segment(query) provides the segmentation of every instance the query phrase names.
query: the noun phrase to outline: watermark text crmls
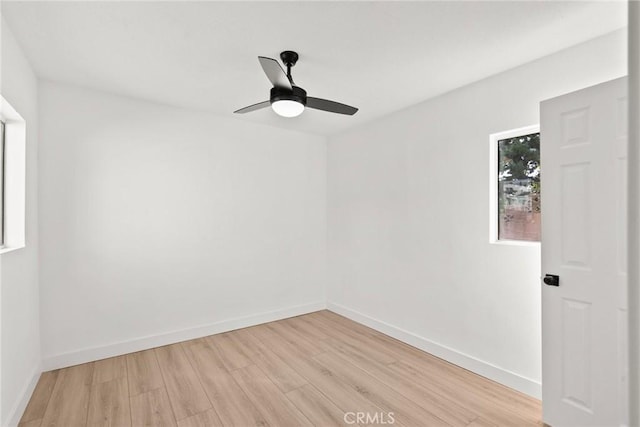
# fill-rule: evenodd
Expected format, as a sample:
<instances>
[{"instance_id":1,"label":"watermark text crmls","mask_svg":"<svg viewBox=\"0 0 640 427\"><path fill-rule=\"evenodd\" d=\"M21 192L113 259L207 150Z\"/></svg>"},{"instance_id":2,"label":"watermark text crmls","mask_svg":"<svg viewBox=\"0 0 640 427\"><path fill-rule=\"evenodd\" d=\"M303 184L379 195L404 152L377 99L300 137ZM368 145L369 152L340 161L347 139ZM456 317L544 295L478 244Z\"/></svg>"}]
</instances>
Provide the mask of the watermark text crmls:
<instances>
[{"instance_id":1,"label":"watermark text crmls","mask_svg":"<svg viewBox=\"0 0 640 427\"><path fill-rule=\"evenodd\" d=\"M344 422L349 425L358 424L369 424L390 425L395 423L395 416L393 412L346 412L343 417Z\"/></svg>"}]
</instances>

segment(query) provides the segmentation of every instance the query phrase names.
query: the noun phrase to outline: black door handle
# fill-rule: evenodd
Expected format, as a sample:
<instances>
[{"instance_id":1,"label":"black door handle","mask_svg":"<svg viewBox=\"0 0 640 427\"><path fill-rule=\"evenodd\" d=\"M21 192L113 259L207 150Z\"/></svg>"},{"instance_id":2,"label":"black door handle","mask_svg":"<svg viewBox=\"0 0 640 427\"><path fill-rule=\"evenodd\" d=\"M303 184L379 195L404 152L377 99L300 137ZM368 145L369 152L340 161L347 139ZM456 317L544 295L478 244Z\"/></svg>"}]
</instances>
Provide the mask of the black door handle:
<instances>
[{"instance_id":1,"label":"black door handle","mask_svg":"<svg viewBox=\"0 0 640 427\"><path fill-rule=\"evenodd\" d=\"M559 286L559 277L558 275L546 274L544 278L543 277L543 281L546 285L553 286Z\"/></svg>"}]
</instances>

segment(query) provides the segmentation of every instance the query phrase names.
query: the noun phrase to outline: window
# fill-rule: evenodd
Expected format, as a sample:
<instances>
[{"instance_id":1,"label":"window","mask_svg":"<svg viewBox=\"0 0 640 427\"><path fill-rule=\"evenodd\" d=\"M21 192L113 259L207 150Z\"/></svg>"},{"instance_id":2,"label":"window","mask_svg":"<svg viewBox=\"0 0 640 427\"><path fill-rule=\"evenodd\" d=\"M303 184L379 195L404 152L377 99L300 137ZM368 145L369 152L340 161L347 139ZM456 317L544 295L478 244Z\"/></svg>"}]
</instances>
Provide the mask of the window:
<instances>
[{"instance_id":1,"label":"window","mask_svg":"<svg viewBox=\"0 0 640 427\"><path fill-rule=\"evenodd\" d=\"M539 242L541 233L540 139L539 126L532 126L491 135L492 171L491 183L492 187L492 201L492 232L491 241L496 242Z\"/></svg>"},{"instance_id":2,"label":"window","mask_svg":"<svg viewBox=\"0 0 640 427\"><path fill-rule=\"evenodd\" d=\"M16 250L25 247L25 210L26 146L26 122L8 102L0 94L0 254Z\"/></svg>"}]
</instances>

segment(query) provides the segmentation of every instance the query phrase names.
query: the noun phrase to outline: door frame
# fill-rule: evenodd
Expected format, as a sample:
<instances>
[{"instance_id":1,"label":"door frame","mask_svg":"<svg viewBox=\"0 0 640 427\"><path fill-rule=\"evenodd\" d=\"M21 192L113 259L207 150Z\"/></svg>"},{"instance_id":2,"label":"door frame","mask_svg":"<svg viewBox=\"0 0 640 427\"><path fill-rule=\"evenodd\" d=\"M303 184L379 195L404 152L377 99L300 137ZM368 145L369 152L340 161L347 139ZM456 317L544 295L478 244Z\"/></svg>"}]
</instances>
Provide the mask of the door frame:
<instances>
[{"instance_id":1,"label":"door frame","mask_svg":"<svg viewBox=\"0 0 640 427\"><path fill-rule=\"evenodd\" d=\"M640 54L640 1L630 0L628 4L628 18L629 22L628 45L629 80L629 107L628 160L629 164L628 177L628 257L630 261L628 265L628 304L629 326L629 402L640 402L640 263L632 260L640 260L640 119ZM630 426L640 426L640 404L630 404Z\"/></svg>"}]
</instances>

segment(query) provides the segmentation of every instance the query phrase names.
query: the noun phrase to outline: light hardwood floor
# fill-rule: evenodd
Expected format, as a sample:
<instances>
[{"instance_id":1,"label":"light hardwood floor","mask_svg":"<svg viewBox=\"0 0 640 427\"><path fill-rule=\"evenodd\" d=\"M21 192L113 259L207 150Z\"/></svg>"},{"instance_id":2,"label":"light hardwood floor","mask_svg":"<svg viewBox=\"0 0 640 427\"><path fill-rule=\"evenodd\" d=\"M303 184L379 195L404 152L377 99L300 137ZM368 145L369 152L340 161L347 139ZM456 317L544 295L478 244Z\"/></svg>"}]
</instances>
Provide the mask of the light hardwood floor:
<instances>
[{"instance_id":1,"label":"light hardwood floor","mask_svg":"<svg viewBox=\"0 0 640 427\"><path fill-rule=\"evenodd\" d=\"M310 426L391 424L406 426L518 426L541 425L541 406L539 401L458 367L329 311L315 313L86 364L43 373L21 420L20 427L133 426Z\"/></svg>"}]
</instances>

